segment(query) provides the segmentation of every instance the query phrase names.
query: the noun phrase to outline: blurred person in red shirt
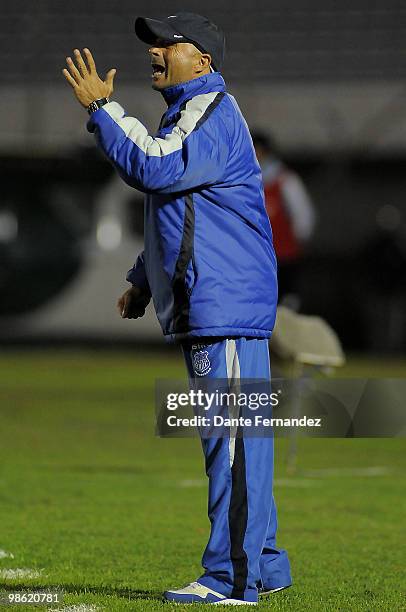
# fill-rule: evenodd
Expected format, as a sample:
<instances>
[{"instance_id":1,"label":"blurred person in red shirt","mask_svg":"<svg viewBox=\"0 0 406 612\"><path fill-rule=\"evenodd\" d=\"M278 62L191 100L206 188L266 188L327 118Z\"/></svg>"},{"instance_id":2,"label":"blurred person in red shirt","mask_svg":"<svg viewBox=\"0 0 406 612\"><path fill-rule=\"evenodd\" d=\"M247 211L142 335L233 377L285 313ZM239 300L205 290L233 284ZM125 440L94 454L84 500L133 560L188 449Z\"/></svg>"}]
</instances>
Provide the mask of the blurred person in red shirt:
<instances>
[{"instance_id":1,"label":"blurred person in red shirt","mask_svg":"<svg viewBox=\"0 0 406 612\"><path fill-rule=\"evenodd\" d=\"M263 132L254 131L252 136L257 158L261 168L264 186L266 209L272 226L274 247L277 255L278 267L279 301L297 310L301 304L298 292L298 276L300 272L300 265L305 254L305 247L313 234L316 217L312 201L303 182L297 174L286 166L279 158L272 138Z\"/></svg>"}]
</instances>

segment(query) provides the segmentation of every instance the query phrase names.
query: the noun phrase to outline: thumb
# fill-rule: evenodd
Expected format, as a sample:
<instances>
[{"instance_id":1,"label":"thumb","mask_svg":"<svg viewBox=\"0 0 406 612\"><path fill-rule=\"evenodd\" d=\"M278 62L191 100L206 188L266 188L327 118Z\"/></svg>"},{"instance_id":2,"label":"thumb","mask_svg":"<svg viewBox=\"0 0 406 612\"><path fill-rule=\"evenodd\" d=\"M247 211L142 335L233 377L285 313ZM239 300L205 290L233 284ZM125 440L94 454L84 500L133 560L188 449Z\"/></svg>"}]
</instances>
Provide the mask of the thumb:
<instances>
[{"instance_id":1,"label":"thumb","mask_svg":"<svg viewBox=\"0 0 406 612\"><path fill-rule=\"evenodd\" d=\"M128 316L129 307L130 303L130 300L128 295L124 295L123 297L122 304L121 317L123 318L127 318Z\"/></svg>"},{"instance_id":2,"label":"thumb","mask_svg":"<svg viewBox=\"0 0 406 612\"><path fill-rule=\"evenodd\" d=\"M113 81L117 71L115 70L117 69L111 69L106 75L106 77L105 82L111 93L113 90Z\"/></svg>"}]
</instances>

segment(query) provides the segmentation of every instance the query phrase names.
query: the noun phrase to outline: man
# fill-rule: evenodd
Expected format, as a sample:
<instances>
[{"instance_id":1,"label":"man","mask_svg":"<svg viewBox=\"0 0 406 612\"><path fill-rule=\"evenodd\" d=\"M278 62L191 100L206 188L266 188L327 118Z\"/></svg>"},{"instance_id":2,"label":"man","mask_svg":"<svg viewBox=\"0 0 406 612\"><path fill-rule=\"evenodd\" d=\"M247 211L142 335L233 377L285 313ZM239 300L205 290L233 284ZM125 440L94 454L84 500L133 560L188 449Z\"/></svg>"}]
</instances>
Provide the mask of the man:
<instances>
[{"instance_id":1,"label":"man","mask_svg":"<svg viewBox=\"0 0 406 612\"><path fill-rule=\"evenodd\" d=\"M277 154L277 149L271 138L259 131L252 134L256 155L261 168L264 186L266 210L272 225L274 246L278 262L278 287L279 301L297 310L300 305L300 299L298 295L299 283L299 274L305 251L306 245L313 234L316 217L312 201L300 177L283 163Z\"/></svg>"},{"instance_id":2,"label":"man","mask_svg":"<svg viewBox=\"0 0 406 612\"><path fill-rule=\"evenodd\" d=\"M219 28L200 15L180 13L161 21L139 17L134 25L137 36L148 44L152 67L152 87L162 94L168 106L155 136L151 136L138 120L127 116L119 103L110 101L115 70L110 70L104 82L98 78L91 52L84 48L86 60L75 49L75 62L67 57L68 69L63 71L79 101L91 114L87 129L95 134L98 144L126 182L145 193L145 249L127 276L131 286L117 302L122 318L136 318L142 316L151 297L164 334L167 338L181 343L190 378L207 377L232 380L270 377L268 343L275 320L277 299L276 266L270 225L266 213L260 172L247 126L233 97L228 94L220 71L224 56L224 37ZM256 604L259 591L271 592L285 588L291 583L287 554L275 546L276 512L272 495L273 441L271 437L251 438L231 436L227 438L207 438L202 440L209 480L209 515L212 531L203 558L204 575L184 588L167 591L164 596L167 600L185 603Z\"/></svg>"}]
</instances>

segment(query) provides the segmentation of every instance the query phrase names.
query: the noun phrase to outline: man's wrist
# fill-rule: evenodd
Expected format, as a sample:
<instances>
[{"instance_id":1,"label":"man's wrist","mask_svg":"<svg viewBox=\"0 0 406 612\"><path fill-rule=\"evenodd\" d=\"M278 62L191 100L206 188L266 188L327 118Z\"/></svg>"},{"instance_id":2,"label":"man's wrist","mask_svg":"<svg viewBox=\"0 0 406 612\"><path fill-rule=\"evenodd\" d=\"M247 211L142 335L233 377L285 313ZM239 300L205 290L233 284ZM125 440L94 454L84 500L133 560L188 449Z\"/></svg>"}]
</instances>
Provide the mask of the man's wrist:
<instances>
[{"instance_id":1,"label":"man's wrist","mask_svg":"<svg viewBox=\"0 0 406 612\"><path fill-rule=\"evenodd\" d=\"M110 102L109 98L107 97L102 97L104 98L100 98L93 101L87 106L87 110L90 116L93 112L94 112L99 109L106 104Z\"/></svg>"}]
</instances>

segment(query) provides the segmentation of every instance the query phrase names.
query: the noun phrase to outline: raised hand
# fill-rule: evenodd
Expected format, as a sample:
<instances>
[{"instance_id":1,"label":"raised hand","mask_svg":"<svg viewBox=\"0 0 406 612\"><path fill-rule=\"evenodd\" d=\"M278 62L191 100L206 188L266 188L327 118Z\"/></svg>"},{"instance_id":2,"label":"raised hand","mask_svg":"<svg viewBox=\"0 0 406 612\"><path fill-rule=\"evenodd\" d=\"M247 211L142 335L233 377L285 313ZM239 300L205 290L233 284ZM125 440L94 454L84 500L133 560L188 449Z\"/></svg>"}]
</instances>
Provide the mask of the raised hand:
<instances>
[{"instance_id":1,"label":"raised hand","mask_svg":"<svg viewBox=\"0 0 406 612\"><path fill-rule=\"evenodd\" d=\"M95 100L106 97L110 97L113 91L113 81L116 73L116 69L112 69L107 73L104 81L98 76L94 59L89 49L85 48L83 51L87 61L85 62L79 50L75 48L74 53L75 61L70 57L65 58L69 69L63 69L63 73L67 81L72 87L79 102L85 107Z\"/></svg>"}]
</instances>

